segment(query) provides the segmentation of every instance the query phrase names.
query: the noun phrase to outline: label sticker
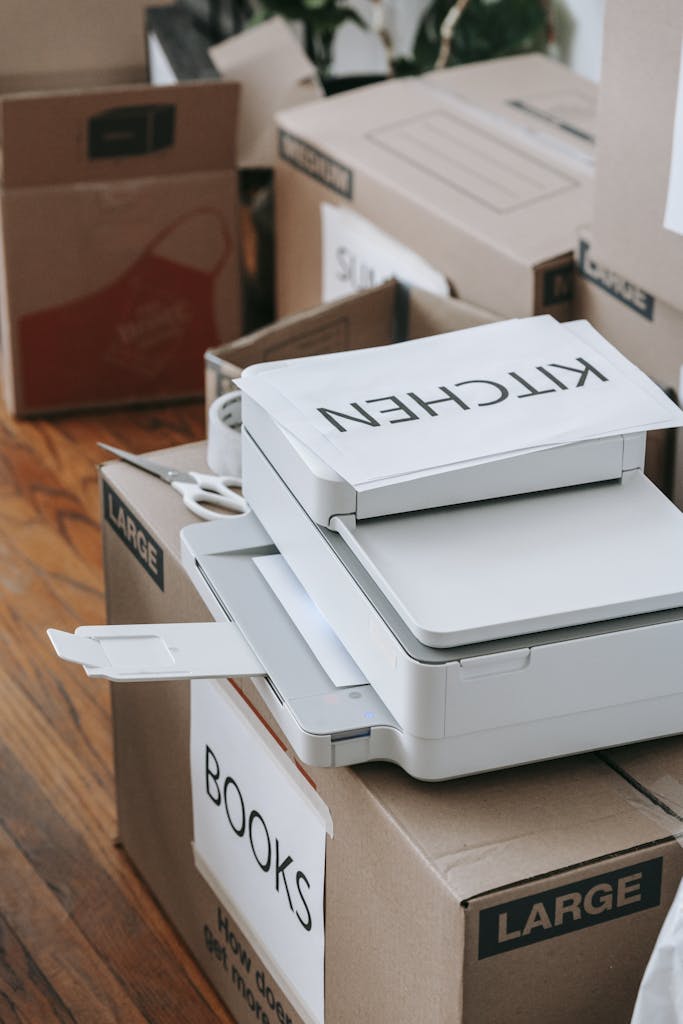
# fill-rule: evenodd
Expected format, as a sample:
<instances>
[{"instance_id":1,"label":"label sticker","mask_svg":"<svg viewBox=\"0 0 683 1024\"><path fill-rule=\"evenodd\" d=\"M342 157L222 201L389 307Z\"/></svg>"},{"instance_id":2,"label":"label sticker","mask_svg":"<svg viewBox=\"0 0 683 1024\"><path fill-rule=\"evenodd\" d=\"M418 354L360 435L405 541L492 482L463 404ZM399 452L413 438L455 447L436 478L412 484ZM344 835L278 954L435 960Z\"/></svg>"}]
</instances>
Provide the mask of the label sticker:
<instances>
[{"instance_id":1,"label":"label sticker","mask_svg":"<svg viewBox=\"0 0 683 1024\"><path fill-rule=\"evenodd\" d=\"M479 960L504 952L645 910L659 905L661 896L662 858L656 858L482 910L479 916Z\"/></svg>"},{"instance_id":2,"label":"label sticker","mask_svg":"<svg viewBox=\"0 0 683 1024\"><path fill-rule=\"evenodd\" d=\"M620 275L598 264L591 254L590 244L585 240L580 240L577 265L579 273L648 320L653 320L654 316L655 302L654 296L628 281Z\"/></svg>"},{"instance_id":3,"label":"label sticker","mask_svg":"<svg viewBox=\"0 0 683 1024\"><path fill-rule=\"evenodd\" d=\"M325 186L347 198L352 198L353 192L353 174L351 169L334 160L316 148L280 129L279 140L279 155L285 160Z\"/></svg>"},{"instance_id":4,"label":"label sticker","mask_svg":"<svg viewBox=\"0 0 683 1024\"><path fill-rule=\"evenodd\" d=\"M381 284L393 278L436 294L449 296L450 290L447 278L421 257L360 215L346 208L323 203L321 207L321 232L322 302L329 302Z\"/></svg>"},{"instance_id":5,"label":"label sticker","mask_svg":"<svg viewBox=\"0 0 683 1024\"><path fill-rule=\"evenodd\" d=\"M104 519L117 534L161 590L164 591L164 564L163 549L139 520L121 500L105 480L103 486L103 503Z\"/></svg>"},{"instance_id":6,"label":"label sticker","mask_svg":"<svg viewBox=\"0 0 683 1024\"><path fill-rule=\"evenodd\" d=\"M230 686L213 679L191 683L191 736L190 747L195 863L267 964L274 978L304 1020L317 1024L324 1022L324 897L326 836L333 831L328 809L313 788Z\"/></svg>"},{"instance_id":7,"label":"label sticker","mask_svg":"<svg viewBox=\"0 0 683 1024\"><path fill-rule=\"evenodd\" d=\"M683 425L683 414L656 386L585 321L561 326L550 315L490 324L404 343L245 368L238 384L271 418L314 452L323 462L353 486L459 465L479 465L499 457L606 436Z\"/></svg>"}]
</instances>

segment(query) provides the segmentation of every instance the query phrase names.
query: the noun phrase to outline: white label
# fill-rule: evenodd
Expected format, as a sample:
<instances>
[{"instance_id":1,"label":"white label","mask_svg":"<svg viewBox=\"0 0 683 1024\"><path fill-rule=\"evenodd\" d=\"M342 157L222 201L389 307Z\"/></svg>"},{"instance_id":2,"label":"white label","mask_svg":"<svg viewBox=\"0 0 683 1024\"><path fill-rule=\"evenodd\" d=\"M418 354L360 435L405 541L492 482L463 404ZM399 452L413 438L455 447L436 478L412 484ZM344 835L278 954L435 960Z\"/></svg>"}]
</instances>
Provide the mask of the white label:
<instances>
[{"instance_id":1,"label":"white label","mask_svg":"<svg viewBox=\"0 0 683 1024\"><path fill-rule=\"evenodd\" d=\"M310 784L227 683L216 680L193 680L191 687L191 738L190 747L195 859L210 885L262 956L274 978L305 1021L320 1024L324 1021L324 896L326 835L332 831L329 811Z\"/></svg>"},{"instance_id":2,"label":"white label","mask_svg":"<svg viewBox=\"0 0 683 1024\"><path fill-rule=\"evenodd\" d=\"M322 301L327 302L347 296L364 289L374 287L394 278L437 294L447 296L450 290L446 278L422 258L352 210L323 202L321 207L322 263Z\"/></svg>"},{"instance_id":3,"label":"white label","mask_svg":"<svg viewBox=\"0 0 683 1024\"><path fill-rule=\"evenodd\" d=\"M682 45L676 105L673 127L672 152L667 199L664 221L664 227L669 230L683 235L683 45Z\"/></svg>"},{"instance_id":4,"label":"white label","mask_svg":"<svg viewBox=\"0 0 683 1024\"><path fill-rule=\"evenodd\" d=\"M683 424L683 415L659 388L584 321L574 325L561 325L548 316L491 324L391 346L303 358L247 368L239 382L243 390L330 467L354 486L448 467L472 465L523 452L600 437Z\"/></svg>"}]
</instances>

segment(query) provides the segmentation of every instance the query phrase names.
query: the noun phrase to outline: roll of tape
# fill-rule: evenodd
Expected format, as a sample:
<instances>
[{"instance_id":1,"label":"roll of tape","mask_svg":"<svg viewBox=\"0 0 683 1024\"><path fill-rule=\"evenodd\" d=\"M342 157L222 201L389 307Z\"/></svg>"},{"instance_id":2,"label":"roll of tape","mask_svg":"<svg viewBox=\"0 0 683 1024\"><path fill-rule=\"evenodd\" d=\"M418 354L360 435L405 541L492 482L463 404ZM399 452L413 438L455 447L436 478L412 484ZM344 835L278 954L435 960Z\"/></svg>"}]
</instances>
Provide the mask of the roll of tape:
<instances>
[{"instance_id":1,"label":"roll of tape","mask_svg":"<svg viewBox=\"0 0 683 1024\"><path fill-rule=\"evenodd\" d=\"M222 475L241 477L242 468L241 457L241 392L232 391L216 398L209 408L208 422L207 462L212 472Z\"/></svg>"}]
</instances>

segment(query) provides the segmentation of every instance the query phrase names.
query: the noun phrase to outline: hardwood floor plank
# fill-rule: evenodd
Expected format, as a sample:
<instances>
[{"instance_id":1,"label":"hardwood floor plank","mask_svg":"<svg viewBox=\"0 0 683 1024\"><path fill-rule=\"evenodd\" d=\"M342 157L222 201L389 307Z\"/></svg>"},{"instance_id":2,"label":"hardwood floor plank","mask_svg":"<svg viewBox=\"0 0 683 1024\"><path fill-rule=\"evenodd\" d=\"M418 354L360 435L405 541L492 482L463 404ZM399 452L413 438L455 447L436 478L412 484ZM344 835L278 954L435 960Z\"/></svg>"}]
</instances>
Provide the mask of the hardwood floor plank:
<instances>
[{"instance_id":1,"label":"hardwood floor plank","mask_svg":"<svg viewBox=\"0 0 683 1024\"><path fill-rule=\"evenodd\" d=\"M30 1015L26 1018L35 1022L40 1020L37 1003L39 994L47 997L57 1011L56 1020L74 1021L78 1024L145 1024L145 1018L127 996L124 988L88 943L71 919L54 892L44 883L6 833L0 834L0 858L4 870L12 879L14 884L4 897L3 918L18 949L15 955L23 951L26 969L23 973L39 983L30 991L24 989L22 996Z\"/></svg>"},{"instance_id":2,"label":"hardwood floor plank","mask_svg":"<svg viewBox=\"0 0 683 1024\"><path fill-rule=\"evenodd\" d=\"M113 845L116 831L109 694L107 685L90 680L57 661L44 633L48 625L71 629L82 621L105 621L101 567L99 492L96 467L106 457L96 444L99 439L138 453L197 440L204 435L203 403L125 410L21 422L0 411L0 685L4 707L0 720L0 819L4 831L0 845L0 1022L10 1024L90 1023L161 1024L230 1024L231 1018L122 850Z\"/></svg>"}]
</instances>

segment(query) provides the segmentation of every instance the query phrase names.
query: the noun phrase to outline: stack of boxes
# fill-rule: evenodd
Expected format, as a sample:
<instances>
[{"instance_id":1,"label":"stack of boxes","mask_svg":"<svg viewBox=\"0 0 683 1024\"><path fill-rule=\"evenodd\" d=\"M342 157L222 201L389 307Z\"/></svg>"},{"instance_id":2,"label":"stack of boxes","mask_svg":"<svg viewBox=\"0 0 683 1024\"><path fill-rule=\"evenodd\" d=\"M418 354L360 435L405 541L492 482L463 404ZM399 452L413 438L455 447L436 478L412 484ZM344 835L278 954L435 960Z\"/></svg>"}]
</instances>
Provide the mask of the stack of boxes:
<instances>
[{"instance_id":1,"label":"stack of boxes","mask_svg":"<svg viewBox=\"0 0 683 1024\"><path fill-rule=\"evenodd\" d=\"M673 193L683 185L671 131L683 109L677 98L682 15L673 0L642 10L632 1L609 5L599 125L595 126L596 89L543 56L519 57L389 82L277 114L276 302L281 321L241 340L235 250L234 91L224 83L184 86L162 99L128 91L4 102L2 330L7 404L18 413L173 396L181 391L96 393L86 375L78 397L32 400L22 332L29 318L86 297L81 284L31 308L23 303L18 277L26 274L20 243L22 195L88 192L107 208L141 197L152 178L157 189L214 174L224 190L226 232L182 241L183 256L211 251L230 277L210 299L220 329L191 331L198 352L207 349L206 399L217 397L250 362L392 342L508 317L550 313L559 319L584 317L663 387L678 391L683 301L677 278L683 230ZM430 1021L475 1024L518 1020L627 1024L643 969L683 871L679 833L683 806L676 781L683 767L681 744L671 739L453 782L423 785L388 764L314 771L299 763L248 679L190 687L184 682L113 686L118 812L122 842L238 1022ZM210 618L180 563L179 529L194 520L162 483L118 462L102 470L103 539L109 622L190 622ZM371 249L353 252L325 227L324 208L360 215L431 266L453 297L432 296L393 282L323 307L325 275L344 271L352 285L382 282L386 270ZM84 149L89 123L134 104L143 145L139 155L104 153L96 190ZM207 160L189 140L186 160L173 145L150 145L163 103L181 111L201 98L226 133L206 127ZM29 113L48 131L50 101L79 111L63 147L65 171L39 179L29 154ZM169 342L168 301L162 294L158 311L144 295L130 308L154 330L116 328L119 344L143 341L150 369ZM322 854L315 867L299 867L310 887L304 900L297 865L286 859L298 840L298 807L317 820ZM196 850L197 805L221 816L215 857L235 868L218 876ZM203 445L163 452L162 460L179 468L201 469ZM167 258L168 226L149 215L148 256ZM227 806L228 779L243 810L257 808L260 833L245 830ZM90 293L125 284L126 262L93 284ZM135 548L139 535L154 554L154 572ZM33 237L53 262L57 257L36 227ZM247 752L225 737L249 737ZM275 796L273 806L257 804L266 790ZM127 173L128 158L149 169ZM108 381L117 361L103 356ZM626 108L633 131L621 128Z\"/></svg>"}]
</instances>

